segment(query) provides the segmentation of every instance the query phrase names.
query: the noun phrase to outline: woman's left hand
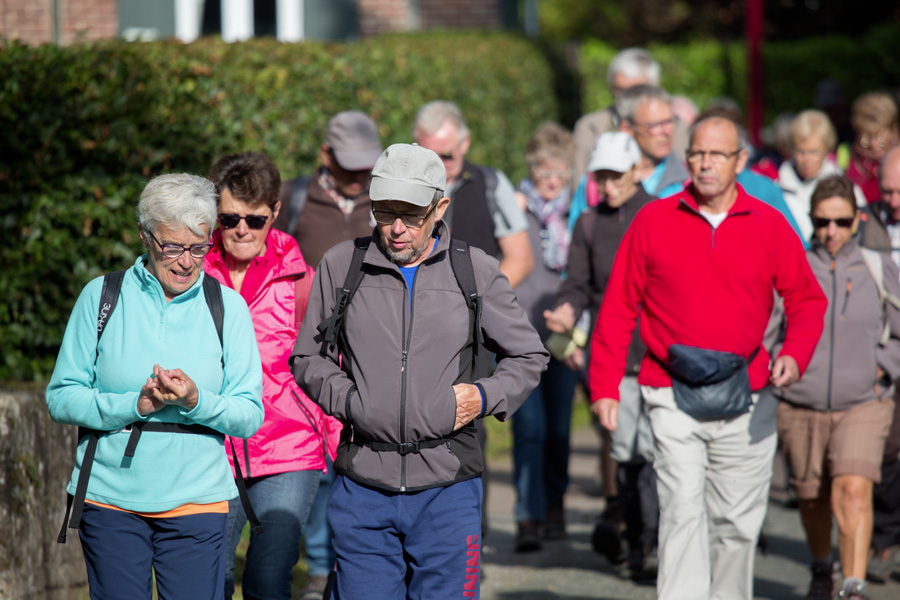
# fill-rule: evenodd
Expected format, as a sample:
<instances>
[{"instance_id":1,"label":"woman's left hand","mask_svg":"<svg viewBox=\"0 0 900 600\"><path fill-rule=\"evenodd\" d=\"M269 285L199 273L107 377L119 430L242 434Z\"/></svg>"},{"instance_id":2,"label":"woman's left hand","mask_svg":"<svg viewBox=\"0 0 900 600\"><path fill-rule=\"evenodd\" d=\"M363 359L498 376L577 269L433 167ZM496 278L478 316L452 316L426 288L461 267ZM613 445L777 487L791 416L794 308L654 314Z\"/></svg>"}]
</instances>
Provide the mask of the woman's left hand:
<instances>
[{"instance_id":1,"label":"woman's left hand","mask_svg":"<svg viewBox=\"0 0 900 600\"><path fill-rule=\"evenodd\" d=\"M152 370L158 384L157 389L153 390L153 394L156 399L165 403L181 406L190 411L195 408L199 398L198 388L191 378L180 369L163 369L157 363Z\"/></svg>"}]
</instances>

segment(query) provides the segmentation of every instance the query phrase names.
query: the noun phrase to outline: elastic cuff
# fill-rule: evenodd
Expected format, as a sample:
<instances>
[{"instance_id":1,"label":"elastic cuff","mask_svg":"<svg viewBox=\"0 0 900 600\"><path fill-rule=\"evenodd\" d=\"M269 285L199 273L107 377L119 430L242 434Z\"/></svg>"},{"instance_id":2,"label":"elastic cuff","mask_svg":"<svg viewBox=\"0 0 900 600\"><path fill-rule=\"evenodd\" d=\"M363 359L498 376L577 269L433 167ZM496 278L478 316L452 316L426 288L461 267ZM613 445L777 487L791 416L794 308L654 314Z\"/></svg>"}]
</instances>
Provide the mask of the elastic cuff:
<instances>
[{"instance_id":1,"label":"elastic cuff","mask_svg":"<svg viewBox=\"0 0 900 600\"><path fill-rule=\"evenodd\" d=\"M486 395L484 389L480 383L473 384L477 387L480 393L482 401L482 407L478 418L484 417L486 408Z\"/></svg>"}]
</instances>

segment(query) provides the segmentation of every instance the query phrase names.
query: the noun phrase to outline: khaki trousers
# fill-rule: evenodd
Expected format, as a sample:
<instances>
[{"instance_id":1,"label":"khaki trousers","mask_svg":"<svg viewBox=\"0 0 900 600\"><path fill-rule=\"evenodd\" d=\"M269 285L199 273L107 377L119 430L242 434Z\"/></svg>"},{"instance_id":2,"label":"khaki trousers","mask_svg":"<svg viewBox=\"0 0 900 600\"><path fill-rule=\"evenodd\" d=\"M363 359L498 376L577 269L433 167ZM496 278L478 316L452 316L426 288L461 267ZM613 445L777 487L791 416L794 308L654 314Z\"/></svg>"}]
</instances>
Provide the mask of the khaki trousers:
<instances>
[{"instance_id":1,"label":"khaki trousers","mask_svg":"<svg viewBox=\"0 0 900 600\"><path fill-rule=\"evenodd\" d=\"M698 422L677 408L671 387L661 388L642 386L655 443L655 469L657 474L660 509L659 572L657 580L657 600L752 600L753 563L757 541L765 517L776 442L775 408L778 402L767 390L753 395L754 405L749 413L727 420Z\"/></svg>"}]
</instances>

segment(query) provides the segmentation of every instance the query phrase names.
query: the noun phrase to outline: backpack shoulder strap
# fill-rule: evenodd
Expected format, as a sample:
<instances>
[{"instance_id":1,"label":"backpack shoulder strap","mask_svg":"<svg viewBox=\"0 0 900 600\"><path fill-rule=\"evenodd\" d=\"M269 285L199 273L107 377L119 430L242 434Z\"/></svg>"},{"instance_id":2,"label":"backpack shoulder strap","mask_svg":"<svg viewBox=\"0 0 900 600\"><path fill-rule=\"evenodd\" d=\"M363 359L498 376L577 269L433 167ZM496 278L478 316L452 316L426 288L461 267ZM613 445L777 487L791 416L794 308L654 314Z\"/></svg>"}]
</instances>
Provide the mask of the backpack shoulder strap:
<instances>
[{"instance_id":1,"label":"backpack shoulder strap","mask_svg":"<svg viewBox=\"0 0 900 600\"><path fill-rule=\"evenodd\" d=\"M116 306L126 271L124 270L110 272L105 274L102 287L98 310L97 327L97 347L95 357L95 365L99 355L99 342L108 321Z\"/></svg>"},{"instance_id":2,"label":"backpack shoulder strap","mask_svg":"<svg viewBox=\"0 0 900 600\"><path fill-rule=\"evenodd\" d=\"M290 197L289 214L289 220L288 227L286 231L293 234L294 229L307 200L308 190L312 175L304 175L294 179Z\"/></svg>"},{"instance_id":3,"label":"backpack shoulder strap","mask_svg":"<svg viewBox=\"0 0 900 600\"><path fill-rule=\"evenodd\" d=\"M97 327L97 338L99 342L109 318L116 306L125 274L125 269L111 272L105 274L99 304Z\"/></svg>"},{"instance_id":4,"label":"backpack shoulder strap","mask_svg":"<svg viewBox=\"0 0 900 600\"><path fill-rule=\"evenodd\" d=\"M475 348L484 343L483 334L481 330L482 298L478 293L469 244L461 240L450 238L450 261L453 272L459 286L465 298L466 303L472 314L473 338L477 343Z\"/></svg>"},{"instance_id":5,"label":"backpack shoulder strap","mask_svg":"<svg viewBox=\"0 0 900 600\"><path fill-rule=\"evenodd\" d=\"M224 313L224 305L221 284L214 277L204 274L202 286L207 305L213 319L216 329L220 345L223 351L221 362L224 370L224 346L223 335Z\"/></svg>"},{"instance_id":6,"label":"backpack shoulder strap","mask_svg":"<svg viewBox=\"0 0 900 600\"><path fill-rule=\"evenodd\" d=\"M881 253L869 248L860 248L864 262L872 277L875 282L879 297L880 304L885 323L879 343L881 346L885 346L889 340L891 331L889 321L885 312L887 302L896 308L900 309L900 299L886 291L884 288L883 257Z\"/></svg>"},{"instance_id":7,"label":"backpack shoulder strap","mask_svg":"<svg viewBox=\"0 0 900 600\"><path fill-rule=\"evenodd\" d=\"M860 247L862 257L867 268L876 284L880 302L884 304L883 271L882 258L881 254L868 248Z\"/></svg>"},{"instance_id":8,"label":"backpack shoulder strap","mask_svg":"<svg viewBox=\"0 0 900 600\"><path fill-rule=\"evenodd\" d=\"M308 264L303 275L295 280L295 288L296 326L298 331L302 323L309 301L313 276L313 269Z\"/></svg>"},{"instance_id":9,"label":"backpack shoulder strap","mask_svg":"<svg viewBox=\"0 0 900 600\"><path fill-rule=\"evenodd\" d=\"M334 344L340 335L347 306L358 288L364 275L363 266L365 255L372 240L371 235L354 239L354 250L344 283L336 299L331 315L317 325L318 331L324 334L324 341L329 344Z\"/></svg>"}]
</instances>

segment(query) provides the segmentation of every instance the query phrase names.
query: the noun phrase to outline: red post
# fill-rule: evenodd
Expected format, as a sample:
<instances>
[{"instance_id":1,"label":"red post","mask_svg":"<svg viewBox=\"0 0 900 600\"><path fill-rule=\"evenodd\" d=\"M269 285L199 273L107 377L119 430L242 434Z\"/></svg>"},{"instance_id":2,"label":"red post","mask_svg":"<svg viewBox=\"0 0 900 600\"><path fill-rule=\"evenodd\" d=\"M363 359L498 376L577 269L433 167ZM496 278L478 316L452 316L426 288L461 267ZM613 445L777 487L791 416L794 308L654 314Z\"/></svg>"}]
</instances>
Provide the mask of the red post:
<instances>
[{"instance_id":1,"label":"red post","mask_svg":"<svg viewBox=\"0 0 900 600\"><path fill-rule=\"evenodd\" d=\"M747 51L747 77L748 91L747 95L748 109L748 133L753 144L758 146L760 142L760 131L762 126L763 112L763 84L761 47L763 35L764 12L765 0L747 0L747 4L745 24L745 36Z\"/></svg>"}]
</instances>

